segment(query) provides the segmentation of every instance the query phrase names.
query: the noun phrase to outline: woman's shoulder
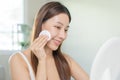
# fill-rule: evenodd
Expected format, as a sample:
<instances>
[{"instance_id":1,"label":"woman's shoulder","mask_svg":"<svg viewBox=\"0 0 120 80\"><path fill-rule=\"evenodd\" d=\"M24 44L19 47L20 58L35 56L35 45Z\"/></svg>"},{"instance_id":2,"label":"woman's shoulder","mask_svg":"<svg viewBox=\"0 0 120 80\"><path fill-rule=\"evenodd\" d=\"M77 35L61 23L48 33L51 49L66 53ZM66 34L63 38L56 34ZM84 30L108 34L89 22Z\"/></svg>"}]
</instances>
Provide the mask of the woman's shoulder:
<instances>
[{"instance_id":1,"label":"woman's shoulder","mask_svg":"<svg viewBox=\"0 0 120 80\"><path fill-rule=\"evenodd\" d=\"M28 59L29 62L29 55L25 52L27 51L23 51L21 52L20 50L19 52L13 53L9 58L9 63L22 63L20 64L25 63L24 58L24 57Z\"/></svg>"},{"instance_id":2,"label":"woman's shoulder","mask_svg":"<svg viewBox=\"0 0 120 80\"><path fill-rule=\"evenodd\" d=\"M18 59L19 57L19 52L14 52L16 53L11 54L9 58L9 62L13 61L14 59Z\"/></svg>"},{"instance_id":3,"label":"woman's shoulder","mask_svg":"<svg viewBox=\"0 0 120 80\"><path fill-rule=\"evenodd\" d=\"M71 64L72 60L73 60L71 56L65 53L63 53L63 55L69 64Z\"/></svg>"},{"instance_id":4,"label":"woman's shoulder","mask_svg":"<svg viewBox=\"0 0 120 80\"><path fill-rule=\"evenodd\" d=\"M73 59L70 55L63 53L65 54L63 54L66 59L68 62L71 68L72 67L75 65L79 65L78 64L74 59L74 57Z\"/></svg>"},{"instance_id":5,"label":"woman's shoulder","mask_svg":"<svg viewBox=\"0 0 120 80\"><path fill-rule=\"evenodd\" d=\"M17 62L21 63L22 62L22 58L19 52L15 52L17 53L13 53L9 58L9 61L7 61L11 64Z\"/></svg>"},{"instance_id":6,"label":"woman's shoulder","mask_svg":"<svg viewBox=\"0 0 120 80\"><path fill-rule=\"evenodd\" d=\"M65 53L63 53L63 56L67 59L71 58L69 57L71 56Z\"/></svg>"},{"instance_id":7,"label":"woman's shoulder","mask_svg":"<svg viewBox=\"0 0 120 80\"><path fill-rule=\"evenodd\" d=\"M73 59L69 54L63 53L63 55L66 59L70 60Z\"/></svg>"},{"instance_id":8,"label":"woman's shoulder","mask_svg":"<svg viewBox=\"0 0 120 80\"><path fill-rule=\"evenodd\" d=\"M19 59L23 59L23 57L24 55L27 59L29 57L29 53L28 55L29 51L27 50L23 50L25 51L19 51L14 53L9 57L9 61L13 60L14 59L18 60ZM22 55L23 55L23 56L22 57Z\"/></svg>"}]
</instances>

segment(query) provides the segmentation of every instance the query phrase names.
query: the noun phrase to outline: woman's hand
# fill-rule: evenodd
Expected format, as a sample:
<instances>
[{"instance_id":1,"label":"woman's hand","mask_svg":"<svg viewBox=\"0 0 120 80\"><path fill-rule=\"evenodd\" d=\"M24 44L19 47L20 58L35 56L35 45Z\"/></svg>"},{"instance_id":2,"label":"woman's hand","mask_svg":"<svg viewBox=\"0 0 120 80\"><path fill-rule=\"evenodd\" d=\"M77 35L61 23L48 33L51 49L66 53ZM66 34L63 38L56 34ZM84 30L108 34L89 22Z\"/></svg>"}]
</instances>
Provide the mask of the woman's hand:
<instances>
[{"instance_id":1,"label":"woman's hand","mask_svg":"<svg viewBox=\"0 0 120 80\"><path fill-rule=\"evenodd\" d=\"M45 60L46 59L46 55L45 50L44 48L46 44L48 41L48 36L46 35L40 35L39 37L34 40L30 47L31 51L35 54L39 61L41 60Z\"/></svg>"}]
</instances>

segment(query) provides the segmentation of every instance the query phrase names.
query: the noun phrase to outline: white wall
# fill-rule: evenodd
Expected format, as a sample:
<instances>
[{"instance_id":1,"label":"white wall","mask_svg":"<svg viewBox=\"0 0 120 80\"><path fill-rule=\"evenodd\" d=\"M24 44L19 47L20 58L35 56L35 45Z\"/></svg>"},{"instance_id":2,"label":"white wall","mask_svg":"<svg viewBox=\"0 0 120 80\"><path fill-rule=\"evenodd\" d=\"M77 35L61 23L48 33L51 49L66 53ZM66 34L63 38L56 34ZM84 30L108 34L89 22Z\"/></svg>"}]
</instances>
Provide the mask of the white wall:
<instances>
[{"instance_id":1,"label":"white wall","mask_svg":"<svg viewBox=\"0 0 120 80\"><path fill-rule=\"evenodd\" d=\"M81 0L62 0L58 0L56 1L60 1L67 6L71 13L72 17L72 22L71 22L69 31L67 40L64 43L62 48L64 52L69 54L70 55L89 73L90 71L91 65L96 54L101 45L108 39L115 36L120 36L120 23L119 25L120 17L120 4L119 6L120 1L118 0ZM41 5L47 1L53 1L51 0L39 0L33 1L35 0L29 0L28 10L28 14L26 15L29 15L28 22L31 22L29 23L30 25L33 21L33 18Z\"/></svg>"},{"instance_id":2,"label":"white wall","mask_svg":"<svg viewBox=\"0 0 120 80\"><path fill-rule=\"evenodd\" d=\"M24 15L25 19L25 23L30 25L31 27L33 24L34 18L40 8L47 0L24 0L24 13L25 11Z\"/></svg>"},{"instance_id":3,"label":"white wall","mask_svg":"<svg viewBox=\"0 0 120 80\"><path fill-rule=\"evenodd\" d=\"M10 54L11 56L13 52L14 53L18 51L8 51L10 50L7 51L3 50L5 51L1 50L0 51L0 66L4 67L2 68L3 70L2 71L3 73L1 74L5 76L2 77L6 77L3 79L8 80L12 80L10 78L9 65L8 61L10 56Z\"/></svg>"}]
</instances>

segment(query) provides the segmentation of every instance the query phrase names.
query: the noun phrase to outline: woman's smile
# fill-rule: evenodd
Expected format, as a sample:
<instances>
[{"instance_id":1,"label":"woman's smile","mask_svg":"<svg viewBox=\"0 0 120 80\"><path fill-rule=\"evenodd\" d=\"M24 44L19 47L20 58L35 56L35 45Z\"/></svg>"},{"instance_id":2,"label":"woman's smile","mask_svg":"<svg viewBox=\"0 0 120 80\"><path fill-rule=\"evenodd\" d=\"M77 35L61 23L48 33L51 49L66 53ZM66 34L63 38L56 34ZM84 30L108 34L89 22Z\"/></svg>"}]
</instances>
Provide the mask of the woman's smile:
<instances>
[{"instance_id":1,"label":"woman's smile","mask_svg":"<svg viewBox=\"0 0 120 80\"><path fill-rule=\"evenodd\" d=\"M56 46L59 46L62 42L62 41L55 39L53 41Z\"/></svg>"}]
</instances>

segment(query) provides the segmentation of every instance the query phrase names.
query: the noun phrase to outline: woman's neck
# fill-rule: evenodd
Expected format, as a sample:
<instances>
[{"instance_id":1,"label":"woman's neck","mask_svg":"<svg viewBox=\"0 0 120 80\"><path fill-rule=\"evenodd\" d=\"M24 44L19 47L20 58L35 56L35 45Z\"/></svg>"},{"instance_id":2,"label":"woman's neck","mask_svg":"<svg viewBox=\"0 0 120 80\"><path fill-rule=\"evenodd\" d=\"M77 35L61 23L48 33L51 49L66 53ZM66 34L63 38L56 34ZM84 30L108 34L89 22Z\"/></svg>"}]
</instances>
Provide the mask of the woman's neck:
<instances>
[{"instance_id":1,"label":"woman's neck","mask_svg":"<svg viewBox=\"0 0 120 80\"><path fill-rule=\"evenodd\" d=\"M53 52L50 48L46 47L45 48L46 54L48 58L51 57L53 57Z\"/></svg>"}]
</instances>

